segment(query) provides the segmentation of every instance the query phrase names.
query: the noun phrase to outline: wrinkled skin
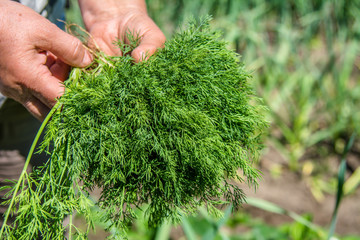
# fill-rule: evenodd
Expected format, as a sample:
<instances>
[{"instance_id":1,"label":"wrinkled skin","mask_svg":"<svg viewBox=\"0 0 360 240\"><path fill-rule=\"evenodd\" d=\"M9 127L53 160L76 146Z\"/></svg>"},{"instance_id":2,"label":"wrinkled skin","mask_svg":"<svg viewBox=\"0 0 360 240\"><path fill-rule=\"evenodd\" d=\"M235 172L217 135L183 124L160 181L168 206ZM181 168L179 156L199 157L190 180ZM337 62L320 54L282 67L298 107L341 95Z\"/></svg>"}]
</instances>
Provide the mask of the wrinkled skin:
<instances>
[{"instance_id":1,"label":"wrinkled skin","mask_svg":"<svg viewBox=\"0 0 360 240\"><path fill-rule=\"evenodd\" d=\"M61 30L31 9L20 4L9 0L0 0L0 92L4 95L17 101L24 105L28 111L40 120L44 119L51 108L56 102L56 98L60 97L64 91L62 83L67 77L71 66L76 67L85 67L91 64L92 57L79 40ZM79 2L86 27L93 36L92 46L98 46L101 50L110 55L122 55L112 42L119 39L126 41L126 31L131 30L142 35L140 45L131 53L136 62L143 59L145 54L150 55L154 53L158 47L162 46L165 40L163 33L147 15L144 0L108 0L104 1L88 0L79 0Z\"/></svg>"},{"instance_id":2,"label":"wrinkled skin","mask_svg":"<svg viewBox=\"0 0 360 240\"><path fill-rule=\"evenodd\" d=\"M13 99L21 103L36 117L40 119L44 118L50 109L56 102L56 97L60 96L64 90L60 82L65 80L69 69L68 65L80 67L84 67L91 63L91 56L78 39L64 32L31 9L20 4L10 1L0 1L0 57L0 90L4 95Z\"/></svg>"},{"instance_id":3,"label":"wrinkled skin","mask_svg":"<svg viewBox=\"0 0 360 240\"><path fill-rule=\"evenodd\" d=\"M96 45L108 55L121 55L121 53L114 43L115 40L120 40L128 44L128 40L126 36L128 31L141 36L140 44L131 54L134 59L137 62L154 53L158 47L162 47L165 41L165 36L152 20L147 14L145 2L144 0L109 0L105 1L91 0L79 0L84 22L86 27L91 35L92 35Z\"/></svg>"}]
</instances>

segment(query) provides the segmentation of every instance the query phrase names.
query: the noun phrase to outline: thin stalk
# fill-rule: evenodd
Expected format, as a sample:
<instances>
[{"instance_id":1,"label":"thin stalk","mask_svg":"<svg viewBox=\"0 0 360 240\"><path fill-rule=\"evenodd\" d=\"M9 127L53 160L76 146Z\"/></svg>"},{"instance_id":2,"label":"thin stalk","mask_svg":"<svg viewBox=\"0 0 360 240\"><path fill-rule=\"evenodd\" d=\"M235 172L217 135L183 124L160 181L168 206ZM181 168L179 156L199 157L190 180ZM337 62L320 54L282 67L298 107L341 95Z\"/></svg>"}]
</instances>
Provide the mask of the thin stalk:
<instances>
[{"instance_id":1,"label":"thin stalk","mask_svg":"<svg viewBox=\"0 0 360 240\"><path fill-rule=\"evenodd\" d=\"M341 163L339 168L338 177L338 183L335 207L334 208L333 214L329 231L328 238L326 239L330 240L333 236L334 235L337 221L337 217L338 209L340 205L343 195L343 186L345 181L346 163L346 158L348 153L353 145L355 139L356 133L353 133L344 150L342 157Z\"/></svg>"},{"instance_id":2,"label":"thin stalk","mask_svg":"<svg viewBox=\"0 0 360 240\"><path fill-rule=\"evenodd\" d=\"M125 194L125 186L123 186L122 195L120 206L121 208L121 212L120 219L122 216L124 211L123 207Z\"/></svg>"},{"instance_id":3,"label":"thin stalk","mask_svg":"<svg viewBox=\"0 0 360 240\"><path fill-rule=\"evenodd\" d=\"M69 240L73 239L72 238L72 221L73 215L71 214L68 216L70 217L69 224Z\"/></svg>"},{"instance_id":4,"label":"thin stalk","mask_svg":"<svg viewBox=\"0 0 360 240\"><path fill-rule=\"evenodd\" d=\"M11 210L14 204L16 196L18 192L22 181L27 172L28 167L33 154L39 139L46 125L49 121L54 112L57 110L60 105L60 101L59 103L58 101L46 117L42 123L32 144L30 150L26 159L25 164L18 180L10 203L6 212L4 220L3 225L0 232L0 239L2 239L2 236L7 223L7 221L10 215Z\"/></svg>"}]
</instances>

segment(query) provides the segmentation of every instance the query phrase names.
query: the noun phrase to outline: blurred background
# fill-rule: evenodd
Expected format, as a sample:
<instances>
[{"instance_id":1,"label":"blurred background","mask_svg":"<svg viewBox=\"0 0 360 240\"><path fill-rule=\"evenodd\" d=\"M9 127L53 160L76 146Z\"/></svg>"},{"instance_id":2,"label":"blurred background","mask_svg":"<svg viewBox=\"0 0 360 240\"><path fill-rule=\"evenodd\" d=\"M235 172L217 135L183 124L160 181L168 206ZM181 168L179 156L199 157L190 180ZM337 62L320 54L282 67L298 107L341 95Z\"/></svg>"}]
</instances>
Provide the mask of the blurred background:
<instances>
[{"instance_id":1,"label":"blurred background","mask_svg":"<svg viewBox=\"0 0 360 240\"><path fill-rule=\"evenodd\" d=\"M183 219L181 224L174 226L166 223L158 228L150 230L145 227L141 215L129 233L129 239L155 239L159 240L174 239L237 239L331 239L360 239L360 84L360 0L290 0L286 1L280 0L147 0L149 14L166 35L168 39L189 16L199 17L208 14L213 17L211 24L213 28L222 30L224 37L229 43L229 47L239 53L246 68L253 76L251 80L257 95L261 97L270 110L268 116L271 126L265 141L265 149L258 165L264 175L256 191L243 186L248 196L248 203L238 212L230 213L230 209L224 209L224 219L215 219L209 216L200 208L198 216ZM82 25L80 12L76 0L70 0L66 21ZM99 223L91 239L103 239L106 235L103 231L104 225ZM343 168L339 167L343 159Z\"/></svg>"}]
</instances>

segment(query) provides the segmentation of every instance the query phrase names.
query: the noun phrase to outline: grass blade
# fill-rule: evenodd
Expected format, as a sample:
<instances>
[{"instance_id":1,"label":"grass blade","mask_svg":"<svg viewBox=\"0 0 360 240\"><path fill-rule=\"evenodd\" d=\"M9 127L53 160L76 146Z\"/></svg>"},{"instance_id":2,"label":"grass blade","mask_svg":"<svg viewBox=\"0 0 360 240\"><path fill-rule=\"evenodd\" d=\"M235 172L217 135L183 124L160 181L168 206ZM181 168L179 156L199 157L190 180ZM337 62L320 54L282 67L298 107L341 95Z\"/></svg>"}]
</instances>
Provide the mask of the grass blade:
<instances>
[{"instance_id":1,"label":"grass blade","mask_svg":"<svg viewBox=\"0 0 360 240\"><path fill-rule=\"evenodd\" d=\"M285 215L290 217L297 222L302 224L310 229L311 229L320 233L324 232L323 231L320 227L309 221L303 217L293 212L286 210L275 204L271 202L261 199L248 197L246 201L248 202L246 203L254 207L273 213Z\"/></svg>"},{"instance_id":2,"label":"grass blade","mask_svg":"<svg viewBox=\"0 0 360 240\"><path fill-rule=\"evenodd\" d=\"M344 184L344 195L346 195L356 190L356 189L360 184L360 167L358 167L355 171L348 179Z\"/></svg>"},{"instance_id":3,"label":"grass blade","mask_svg":"<svg viewBox=\"0 0 360 240\"><path fill-rule=\"evenodd\" d=\"M355 132L351 137L344 150L344 151L339 169L338 176L338 183L336 199L335 207L334 209L330 227L329 234L327 239L330 240L334 234L336 226L338 209L343 196L344 189L343 188L345 179L346 165L346 157L354 142L355 136Z\"/></svg>"},{"instance_id":4,"label":"grass blade","mask_svg":"<svg viewBox=\"0 0 360 240\"><path fill-rule=\"evenodd\" d=\"M196 236L195 232L191 225L186 218L186 217L183 216L182 219L182 227L184 231L185 235L188 240L195 240L197 239Z\"/></svg>"},{"instance_id":5,"label":"grass blade","mask_svg":"<svg viewBox=\"0 0 360 240\"><path fill-rule=\"evenodd\" d=\"M168 240L169 238L172 225L168 222L164 222L157 230L155 240Z\"/></svg>"}]
</instances>

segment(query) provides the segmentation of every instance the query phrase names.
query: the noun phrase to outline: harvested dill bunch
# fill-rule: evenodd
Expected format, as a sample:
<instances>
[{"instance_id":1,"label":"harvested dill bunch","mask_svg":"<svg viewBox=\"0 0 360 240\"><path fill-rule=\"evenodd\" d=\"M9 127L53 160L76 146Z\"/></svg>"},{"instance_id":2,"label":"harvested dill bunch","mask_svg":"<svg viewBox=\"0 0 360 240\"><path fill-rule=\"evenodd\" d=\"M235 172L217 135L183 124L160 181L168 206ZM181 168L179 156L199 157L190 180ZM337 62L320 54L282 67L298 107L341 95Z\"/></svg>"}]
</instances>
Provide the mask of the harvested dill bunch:
<instances>
[{"instance_id":1,"label":"harvested dill bunch","mask_svg":"<svg viewBox=\"0 0 360 240\"><path fill-rule=\"evenodd\" d=\"M96 187L102 188L101 196L96 203L102 211L104 222L111 222L110 228L115 229L113 237L124 237L123 231L135 216L134 209L147 203L146 214L150 226L156 226L166 219L178 221L181 215L194 213L200 205L205 206L210 212L217 213L216 205L228 202L237 207L244 201L244 194L233 180L246 181L251 185L256 183L259 173L252 165L261 146L259 137L267 125L261 113L263 106L249 103L255 98L249 83L249 75L245 72L237 54L226 48L226 42L220 39L221 33L210 30L208 18L197 23L193 20L185 30L175 35L164 47L146 61L136 64L128 54L132 49L131 45L118 44L125 56L98 59L96 66L86 70L74 69L66 84L66 92L59 100L58 107L53 109L41 148L47 152L49 146L53 146L48 163L30 175L24 174L20 187L21 191L14 199L13 209L18 215L13 228L5 226L4 234L11 239L33 239L41 235L46 239L63 238L64 230L77 235L81 239L85 239L92 224L90 208L94 205L87 193ZM82 232L72 222L67 226L62 225L63 218L75 211L84 214L89 226L87 230Z\"/></svg>"}]
</instances>

